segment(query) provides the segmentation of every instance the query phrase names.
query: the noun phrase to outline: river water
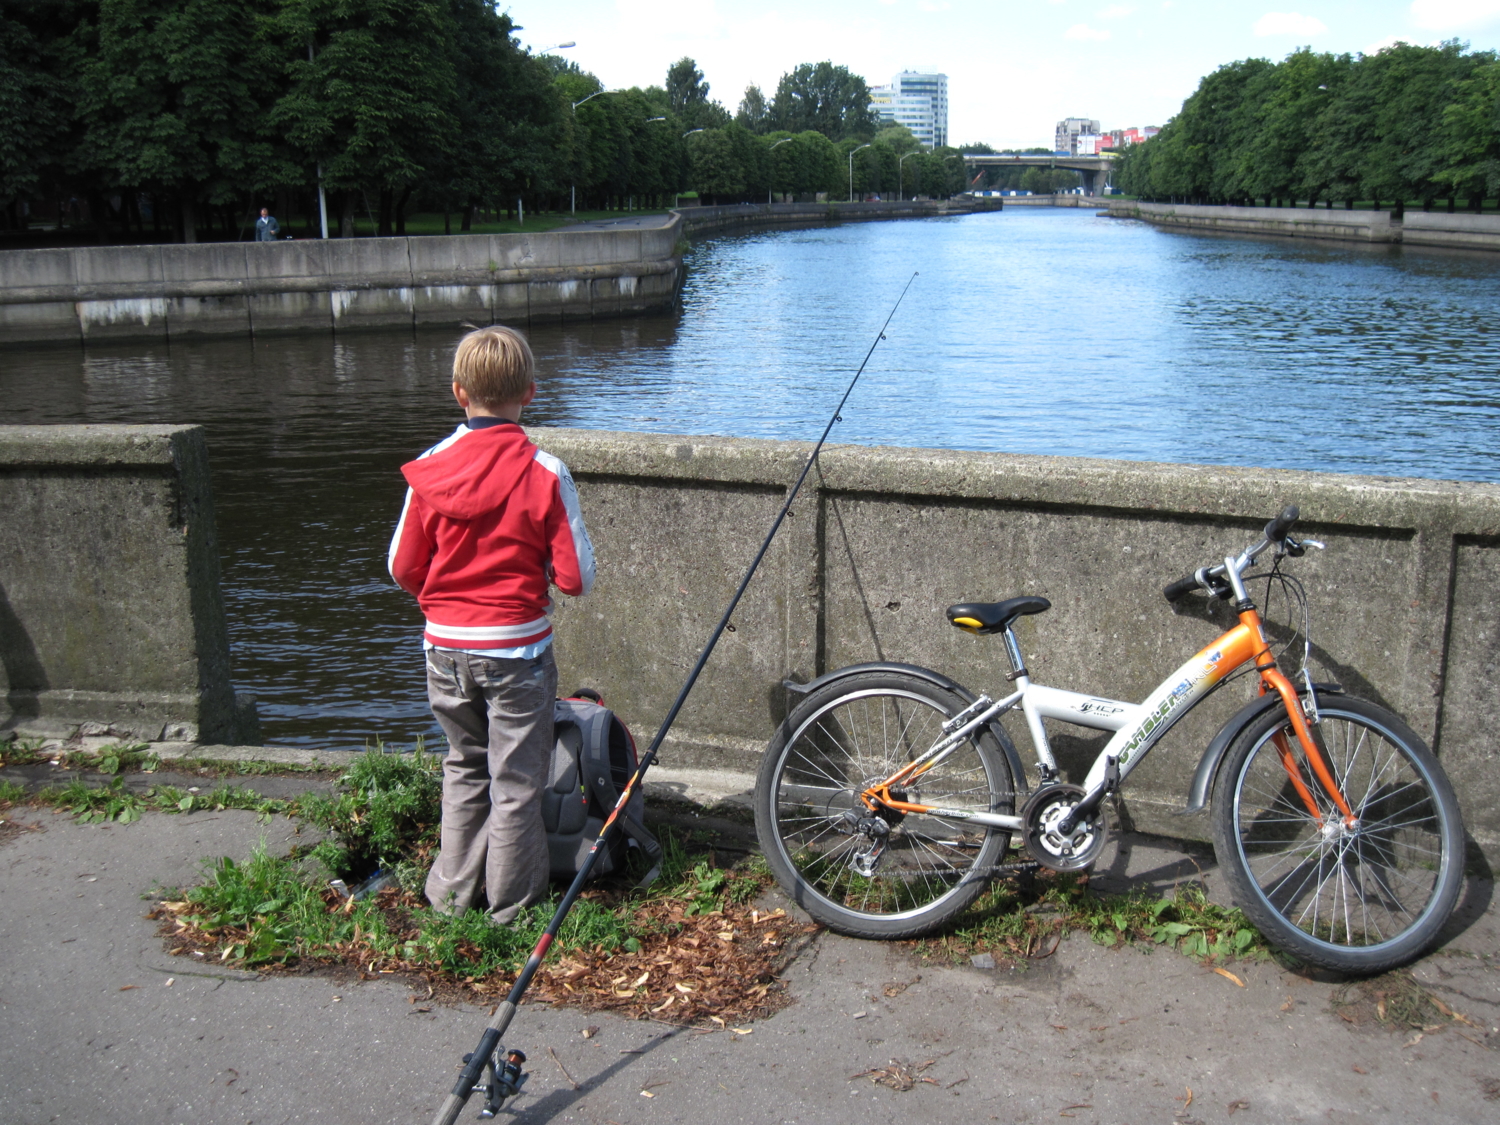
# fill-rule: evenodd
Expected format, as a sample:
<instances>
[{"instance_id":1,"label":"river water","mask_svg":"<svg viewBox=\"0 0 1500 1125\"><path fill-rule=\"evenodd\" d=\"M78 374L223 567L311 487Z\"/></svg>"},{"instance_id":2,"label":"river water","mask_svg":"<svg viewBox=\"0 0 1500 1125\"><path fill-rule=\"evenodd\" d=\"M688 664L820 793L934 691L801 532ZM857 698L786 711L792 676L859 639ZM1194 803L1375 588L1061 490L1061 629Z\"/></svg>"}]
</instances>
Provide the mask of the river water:
<instances>
[{"instance_id":1,"label":"river water","mask_svg":"<svg viewBox=\"0 0 1500 1125\"><path fill-rule=\"evenodd\" d=\"M527 421L592 428L813 439L908 279L918 275L833 435L836 441L1500 481L1500 256L1172 234L1071 209L1014 209L1005 213L773 232L705 240L691 249L681 309L673 315L532 330L542 381ZM431 729L420 666L420 613L386 576L383 556L403 492L398 465L450 431L459 418L447 392L453 331L265 338L0 352L0 423L127 422L202 423L208 429L236 684L255 693L268 743L356 748L377 737L404 743Z\"/></svg>"}]
</instances>

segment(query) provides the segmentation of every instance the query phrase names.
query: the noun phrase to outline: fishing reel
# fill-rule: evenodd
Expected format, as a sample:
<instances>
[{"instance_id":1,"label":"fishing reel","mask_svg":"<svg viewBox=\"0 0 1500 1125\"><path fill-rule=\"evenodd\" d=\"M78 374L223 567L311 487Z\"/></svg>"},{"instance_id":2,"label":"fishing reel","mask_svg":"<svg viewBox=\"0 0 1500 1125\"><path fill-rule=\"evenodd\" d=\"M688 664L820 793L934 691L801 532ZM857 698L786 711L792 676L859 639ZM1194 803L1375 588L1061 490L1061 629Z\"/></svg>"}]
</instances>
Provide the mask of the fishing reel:
<instances>
[{"instance_id":1,"label":"fishing reel","mask_svg":"<svg viewBox=\"0 0 1500 1125\"><path fill-rule=\"evenodd\" d=\"M482 1119L492 1119L497 1115L506 1100L519 1094L530 1075L521 1069L527 1058L522 1051L515 1049L504 1051L503 1061L500 1057L504 1048L498 1048L485 1062L486 1082L474 1084L473 1091L483 1091L486 1095L485 1103L478 1116ZM473 1059L473 1053L463 1055L463 1062L467 1064Z\"/></svg>"}]
</instances>

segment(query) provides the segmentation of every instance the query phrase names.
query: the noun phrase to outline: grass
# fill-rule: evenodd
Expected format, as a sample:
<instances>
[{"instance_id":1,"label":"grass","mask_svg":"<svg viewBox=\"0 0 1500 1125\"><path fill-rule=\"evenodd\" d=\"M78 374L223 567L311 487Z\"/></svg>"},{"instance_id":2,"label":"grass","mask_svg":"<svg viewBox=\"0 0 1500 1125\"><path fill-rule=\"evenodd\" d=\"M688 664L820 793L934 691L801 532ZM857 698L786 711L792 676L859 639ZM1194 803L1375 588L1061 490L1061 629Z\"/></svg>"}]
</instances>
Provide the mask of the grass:
<instances>
[{"instance_id":1,"label":"grass","mask_svg":"<svg viewBox=\"0 0 1500 1125\"><path fill-rule=\"evenodd\" d=\"M1238 958L1262 959L1272 955L1271 948L1240 910L1210 902L1199 883L1180 884L1168 898L1137 891L1123 895L1100 895L1090 890L1084 877L1042 872L1032 880L1010 880L995 883L943 936L920 940L916 946L924 956L960 959L985 951L1016 962L1049 954L1066 933L1083 932L1102 945L1162 946L1201 961L1217 962Z\"/></svg>"}]
</instances>

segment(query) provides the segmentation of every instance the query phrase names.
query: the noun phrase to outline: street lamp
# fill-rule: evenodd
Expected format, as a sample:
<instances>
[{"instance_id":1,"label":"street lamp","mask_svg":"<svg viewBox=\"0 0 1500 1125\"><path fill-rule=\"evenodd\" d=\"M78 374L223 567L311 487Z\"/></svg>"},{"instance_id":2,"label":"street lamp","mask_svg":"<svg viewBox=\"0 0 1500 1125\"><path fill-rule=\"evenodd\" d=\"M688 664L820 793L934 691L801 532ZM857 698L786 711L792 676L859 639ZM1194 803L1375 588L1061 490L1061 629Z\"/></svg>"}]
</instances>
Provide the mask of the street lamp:
<instances>
[{"instance_id":1,"label":"street lamp","mask_svg":"<svg viewBox=\"0 0 1500 1125\"><path fill-rule=\"evenodd\" d=\"M535 52L538 55L543 55L551 52L557 50L567 49L576 46L576 42L572 41L568 41L540 49Z\"/></svg>"},{"instance_id":2,"label":"street lamp","mask_svg":"<svg viewBox=\"0 0 1500 1125\"><path fill-rule=\"evenodd\" d=\"M692 129L682 134L683 139L690 135L705 131L705 129L700 127Z\"/></svg>"},{"instance_id":3,"label":"street lamp","mask_svg":"<svg viewBox=\"0 0 1500 1125\"><path fill-rule=\"evenodd\" d=\"M576 102L571 103L571 108L576 121L576 109L581 105L604 93L618 93L623 91L617 90L607 90L601 89ZM570 184L570 214L576 214L576 184ZM568 43L559 46L571 46L574 44Z\"/></svg>"},{"instance_id":4,"label":"street lamp","mask_svg":"<svg viewBox=\"0 0 1500 1125\"><path fill-rule=\"evenodd\" d=\"M788 143L797 138L793 137L788 137L774 143L768 150L768 154L776 148L783 144ZM772 185L768 183L768 207L772 202Z\"/></svg>"},{"instance_id":5,"label":"street lamp","mask_svg":"<svg viewBox=\"0 0 1500 1125\"><path fill-rule=\"evenodd\" d=\"M912 156L920 154L920 150L914 150L898 158L898 196L900 201L904 201L904 179L902 179L904 160Z\"/></svg>"},{"instance_id":6,"label":"street lamp","mask_svg":"<svg viewBox=\"0 0 1500 1125\"><path fill-rule=\"evenodd\" d=\"M849 166L849 188L848 201L853 203L852 174L852 159L854 154L864 148L871 147L871 144L867 143L859 146L850 151L848 158Z\"/></svg>"}]
</instances>

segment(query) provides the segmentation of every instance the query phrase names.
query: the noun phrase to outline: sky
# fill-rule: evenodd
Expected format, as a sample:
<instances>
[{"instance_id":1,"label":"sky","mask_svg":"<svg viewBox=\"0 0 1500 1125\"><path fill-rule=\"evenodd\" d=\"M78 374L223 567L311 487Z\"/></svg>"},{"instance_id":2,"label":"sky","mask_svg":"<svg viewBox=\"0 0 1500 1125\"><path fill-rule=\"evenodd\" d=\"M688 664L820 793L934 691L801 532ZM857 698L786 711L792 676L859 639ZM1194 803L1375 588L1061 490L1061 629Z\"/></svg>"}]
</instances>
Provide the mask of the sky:
<instances>
[{"instance_id":1,"label":"sky","mask_svg":"<svg viewBox=\"0 0 1500 1125\"><path fill-rule=\"evenodd\" d=\"M499 0L521 29L517 38L538 52L572 40L577 46L556 52L596 75L609 89L662 84L669 65L685 55L694 58L711 86L710 95L734 112L748 84L758 84L769 100L781 75L801 63L830 59L878 86L903 70L937 71L949 75L949 143L985 142L998 148L1051 146L1055 122L1067 116L1097 118L1105 129L1164 124L1204 76L1225 63L1253 56L1279 60L1302 45L1319 51L1372 53L1398 40L1425 45L1458 38L1478 49L1500 49L1500 0L1018 0Z\"/></svg>"}]
</instances>

